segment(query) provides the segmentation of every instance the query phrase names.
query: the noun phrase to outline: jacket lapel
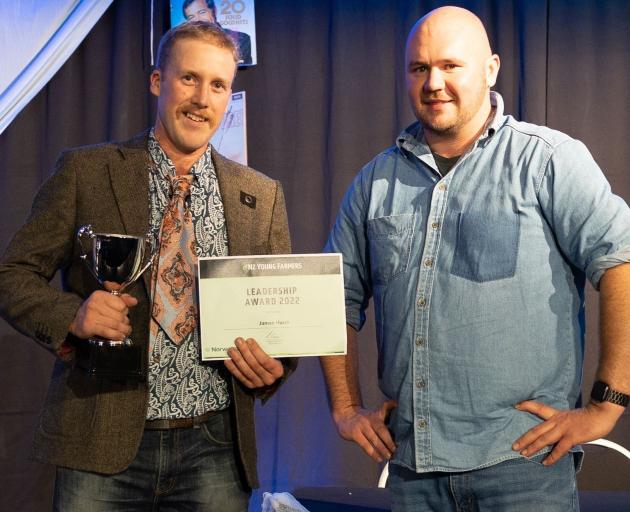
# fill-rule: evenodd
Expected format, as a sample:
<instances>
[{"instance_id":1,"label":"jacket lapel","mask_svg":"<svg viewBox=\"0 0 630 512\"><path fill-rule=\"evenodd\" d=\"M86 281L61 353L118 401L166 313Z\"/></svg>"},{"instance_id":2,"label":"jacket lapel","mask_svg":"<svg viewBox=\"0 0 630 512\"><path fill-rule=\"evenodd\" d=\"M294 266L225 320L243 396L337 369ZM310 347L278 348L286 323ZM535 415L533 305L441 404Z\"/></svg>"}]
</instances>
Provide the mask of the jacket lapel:
<instances>
[{"instance_id":1,"label":"jacket lapel","mask_svg":"<svg viewBox=\"0 0 630 512\"><path fill-rule=\"evenodd\" d=\"M212 156L216 171L225 214L228 239L228 254L233 255L246 255L251 253L250 242L254 210L242 204L241 197L242 185L238 169L213 149Z\"/></svg>"},{"instance_id":2,"label":"jacket lapel","mask_svg":"<svg viewBox=\"0 0 630 512\"><path fill-rule=\"evenodd\" d=\"M115 165L110 163L109 169L111 184L118 208L120 217L125 230L125 234L146 237L149 230L148 177L149 156L147 149L147 133L145 132L118 147L122 159ZM142 276L147 290L150 290L150 273L147 269Z\"/></svg>"}]
</instances>

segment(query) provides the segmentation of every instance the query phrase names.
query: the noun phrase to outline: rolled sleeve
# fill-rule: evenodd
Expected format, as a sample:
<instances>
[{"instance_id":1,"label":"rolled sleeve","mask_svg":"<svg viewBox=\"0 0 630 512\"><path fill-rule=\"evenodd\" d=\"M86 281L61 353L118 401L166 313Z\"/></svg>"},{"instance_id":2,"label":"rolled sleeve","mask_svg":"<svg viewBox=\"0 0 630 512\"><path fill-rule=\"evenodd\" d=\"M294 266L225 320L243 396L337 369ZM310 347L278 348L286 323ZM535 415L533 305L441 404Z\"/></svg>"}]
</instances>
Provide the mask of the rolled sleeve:
<instances>
[{"instance_id":1,"label":"rolled sleeve","mask_svg":"<svg viewBox=\"0 0 630 512\"><path fill-rule=\"evenodd\" d=\"M603 256L600 257L591 262L586 271L587 276L589 280L598 291L599 289L599 284L602 277L606 270L625 263L630 263L630 245L624 247L616 253Z\"/></svg>"},{"instance_id":2,"label":"rolled sleeve","mask_svg":"<svg viewBox=\"0 0 630 512\"><path fill-rule=\"evenodd\" d=\"M552 227L558 243L564 254L573 265L584 272L593 285L597 290L601 277L606 269L630 261L630 210L624 200L612 193L609 183L585 146L581 142L571 139L567 139L553 148L542 178L539 193L539 200L545 216Z\"/></svg>"}]
</instances>

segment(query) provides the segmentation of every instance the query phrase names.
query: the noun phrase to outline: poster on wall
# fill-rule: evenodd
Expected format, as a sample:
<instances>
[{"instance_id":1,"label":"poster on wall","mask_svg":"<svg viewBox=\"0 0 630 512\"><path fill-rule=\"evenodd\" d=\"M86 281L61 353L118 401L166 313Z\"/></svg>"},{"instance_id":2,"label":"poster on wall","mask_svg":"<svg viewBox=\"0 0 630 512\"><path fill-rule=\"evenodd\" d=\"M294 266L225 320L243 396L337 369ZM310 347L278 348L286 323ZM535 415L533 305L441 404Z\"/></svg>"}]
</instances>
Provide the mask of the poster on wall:
<instances>
[{"instance_id":1,"label":"poster on wall","mask_svg":"<svg viewBox=\"0 0 630 512\"><path fill-rule=\"evenodd\" d=\"M171 0L171 28L187 20L203 20L215 23L221 26L236 43L239 49L241 58L238 66L252 66L257 64L255 17L254 0Z\"/></svg>"},{"instance_id":2,"label":"poster on wall","mask_svg":"<svg viewBox=\"0 0 630 512\"><path fill-rule=\"evenodd\" d=\"M246 113L245 91L241 91L232 94L230 103L227 109L220 126L211 139L211 143L215 150L222 155L243 165L247 165Z\"/></svg>"}]
</instances>

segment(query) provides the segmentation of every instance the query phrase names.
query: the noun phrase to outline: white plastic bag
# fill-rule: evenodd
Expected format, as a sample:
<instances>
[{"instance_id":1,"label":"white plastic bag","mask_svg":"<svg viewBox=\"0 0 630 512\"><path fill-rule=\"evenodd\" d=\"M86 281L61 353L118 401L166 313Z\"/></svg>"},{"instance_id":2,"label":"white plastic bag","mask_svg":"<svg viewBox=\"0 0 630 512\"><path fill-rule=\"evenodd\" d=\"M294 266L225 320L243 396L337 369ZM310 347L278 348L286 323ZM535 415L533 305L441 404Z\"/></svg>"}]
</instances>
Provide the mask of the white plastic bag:
<instances>
[{"instance_id":1,"label":"white plastic bag","mask_svg":"<svg viewBox=\"0 0 630 512\"><path fill-rule=\"evenodd\" d=\"M278 493L270 493L266 492L263 493L262 512L308 512L308 510L301 505L291 494L286 492Z\"/></svg>"}]
</instances>

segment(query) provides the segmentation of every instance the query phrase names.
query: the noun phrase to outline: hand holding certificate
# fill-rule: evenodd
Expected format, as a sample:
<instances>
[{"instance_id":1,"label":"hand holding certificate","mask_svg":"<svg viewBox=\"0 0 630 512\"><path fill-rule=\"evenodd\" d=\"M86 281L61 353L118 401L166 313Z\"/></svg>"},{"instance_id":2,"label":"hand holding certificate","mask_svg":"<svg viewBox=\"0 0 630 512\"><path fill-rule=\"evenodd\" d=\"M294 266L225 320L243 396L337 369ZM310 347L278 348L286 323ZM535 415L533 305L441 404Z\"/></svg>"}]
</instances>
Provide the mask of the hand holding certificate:
<instances>
[{"instance_id":1,"label":"hand holding certificate","mask_svg":"<svg viewBox=\"0 0 630 512\"><path fill-rule=\"evenodd\" d=\"M253 389L270 386L284 375L285 369L282 363L279 359L274 358L265 353L254 339L250 338L244 340L241 338L237 338L234 346L228 349L228 356L231 358L224 361L226 367L242 384L248 388Z\"/></svg>"},{"instance_id":2,"label":"hand holding certificate","mask_svg":"<svg viewBox=\"0 0 630 512\"><path fill-rule=\"evenodd\" d=\"M340 254L314 254L308 255L241 256L221 258L200 258L199 263L199 282L202 360L229 359L227 350L233 346L236 338L253 338L268 355L276 357L334 355L345 354L346 346L345 312L341 258Z\"/></svg>"}]
</instances>

